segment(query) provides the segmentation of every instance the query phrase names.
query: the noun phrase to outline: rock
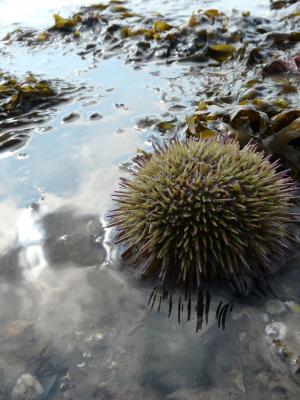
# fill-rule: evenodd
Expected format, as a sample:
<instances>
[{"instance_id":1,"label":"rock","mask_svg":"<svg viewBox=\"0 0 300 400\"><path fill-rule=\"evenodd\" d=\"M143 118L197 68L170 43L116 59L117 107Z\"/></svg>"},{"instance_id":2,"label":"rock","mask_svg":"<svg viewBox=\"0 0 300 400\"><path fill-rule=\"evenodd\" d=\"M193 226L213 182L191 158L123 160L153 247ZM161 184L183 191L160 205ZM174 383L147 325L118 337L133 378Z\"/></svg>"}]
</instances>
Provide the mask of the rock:
<instances>
[{"instance_id":1,"label":"rock","mask_svg":"<svg viewBox=\"0 0 300 400\"><path fill-rule=\"evenodd\" d=\"M145 130L156 124L160 122L159 118L158 118L154 116L147 116L147 117L139 119L136 123L136 129L139 130Z\"/></svg>"},{"instance_id":2,"label":"rock","mask_svg":"<svg viewBox=\"0 0 300 400\"><path fill-rule=\"evenodd\" d=\"M41 400L44 392L44 390L42 386L39 382L35 377L28 373L21 375L18 379L12 393L11 399L14 400Z\"/></svg>"},{"instance_id":3,"label":"rock","mask_svg":"<svg viewBox=\"0 0 300 400\"><path fill-rule=\"evenodd\" d=\"M63 120L64 123L70 123L75 121L80 118L80 115L77 113L73 113L73 112L69 114L64 117Z\"/></svg>"},{"instance_id":4,"label":"rock","mask_svg":"<svg viewBox=\"0 0 300 400\"><path fill-rule=\"evenodd\" d=\"M264 67L262 73L263 77L271 75L283 73L288 72L296 73L299 72L300 66L300 55L295 55L294 57L290 57L285 60L281 59L275 60L268 64Z\"/></svg>"},{"instance_id":5,"label":"rock","mask_svg":"<svg viewBox=\"0 0 300 400\"><path fill-rule=\"evenodd\" d=\"M123 103L115 103L115 107L118 109L122 109L126 110L130 109Z\"/></svg>"},{"instance_id":6,"label":"rock","mask_svg":"<svg viewBox=\"0 0 300 400\"><path fill-rule=\"evenodd\" d=\"M294 55L294 60L296 64L298 69L300 69L300 55L296 55L295 57Z\"/></svg>"},{"instance_id":7,"label":"rock","mask_svg":"<svg viewBox=\"0 0 300 400\"><path fill-rule=\"evenodd\" d=\"M91 120L99 120L103 118L104 117L100 114L96 112L92 114L89 116L90 121Z\"/></svg>"}]
</instances>

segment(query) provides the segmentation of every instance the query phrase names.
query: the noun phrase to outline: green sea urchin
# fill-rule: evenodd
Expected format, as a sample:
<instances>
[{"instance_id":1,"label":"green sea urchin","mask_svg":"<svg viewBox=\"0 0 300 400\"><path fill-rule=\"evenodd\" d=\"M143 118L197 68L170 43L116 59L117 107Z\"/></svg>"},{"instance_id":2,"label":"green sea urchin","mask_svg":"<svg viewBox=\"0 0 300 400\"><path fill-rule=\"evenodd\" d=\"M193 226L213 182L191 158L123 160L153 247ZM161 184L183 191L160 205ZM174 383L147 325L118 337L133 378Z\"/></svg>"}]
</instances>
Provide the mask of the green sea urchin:
<instances>
[{"instance_id":1,"label":"green sea urchin","mask_svg":"<svg viewBox=\"0 0 300 400\"><path fill-rule=\"evenodd\" d=\"M227 280L239 294L243 294L248 277L258 280L265 277L271 269L272 264L283 256L289 248L292 239L288 229L288 223L294 219L291 209L296 187L285 171L278 173L278 162L271 163L270 158L256 151L255 145L248 145L241 150L239 144L233 141L218 142L214 141L176 141L156 149L153 154L145 153L135 159L136 168L130 179L121 178L121 190L115 192L114 199L117 203L117 207L111 214L112 226L116 226L118 239L117 243L122 242L127 246L123 254L136 253L137 261L146 260L142 271L145 277L160 278L163 288L171 282L190 288L196 287L198 294L198 306L203 310L203 295L206 283L216 280Z\"/></svg>"}]
</instances>

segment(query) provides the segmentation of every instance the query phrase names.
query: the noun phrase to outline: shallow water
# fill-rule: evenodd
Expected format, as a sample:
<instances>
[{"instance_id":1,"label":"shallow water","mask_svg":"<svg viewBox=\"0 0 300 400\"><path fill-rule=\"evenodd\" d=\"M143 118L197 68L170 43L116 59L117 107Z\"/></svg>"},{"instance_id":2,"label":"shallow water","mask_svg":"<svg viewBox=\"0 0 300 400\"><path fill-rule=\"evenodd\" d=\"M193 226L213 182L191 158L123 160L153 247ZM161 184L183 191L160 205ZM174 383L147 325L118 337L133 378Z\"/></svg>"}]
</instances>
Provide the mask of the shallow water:
<instances>
[{"instance_id":1,"label":"shallow water","mask_svg":"<svg viewBox=\"0 0 300 400\"><path fill-rule=\"evenodd\" d=\"M137 148L148 148L158 133L152 127L142 126L140 120L149 116L161 120L187 113L204 78L196 66L187 63L167 65L150 62L138 69L124 62L123 56L92 62L89 58L83 59L59 46L34 50L14 45L1 55L1 68L17 75L29 71L47 78L61 78L79 89L70 101L51 109L45 121L26 126L30 138L22 149L1 153L0 184L0 348L0 399L9 399L19 377L27 372L35 376L44 388L43 399L57 400L126 399L218 400L223 399L299 399L299 376L293 372L293 361L300 353L300 327L296 304L300 302L299 285L299 257L295 256L288 261L274 285L278 300L270 296L262 299L248 298L237 302L224 330L219 329L212 314L207 327L195 333L195 316L188 322L178 324L176 314L168 319L166 308L158 314L146 306L151 289L142 285L122 263L105 227L107 211L112 207L111 194ZM52 12L59 10L67 14L88 1L74 0L64 1L63 6L57 1L26 1L2 0L0 13L1 33L14 23L42 27L49 25ZM239 7L260 15L267 12L264 1L176 1L153 2L132 0L133 9L157 10L182 20L198 7L217 7L223 10ZM75 122L63 122L63 118L73 112L79 115ZM92 113L100 113L100 118L90 120ZM281 343L275 346L271 339L275 336ZM285 361L284 346L290 358ZM222 299L221 293L214 300Z\"/></svg>"}]
</instances>

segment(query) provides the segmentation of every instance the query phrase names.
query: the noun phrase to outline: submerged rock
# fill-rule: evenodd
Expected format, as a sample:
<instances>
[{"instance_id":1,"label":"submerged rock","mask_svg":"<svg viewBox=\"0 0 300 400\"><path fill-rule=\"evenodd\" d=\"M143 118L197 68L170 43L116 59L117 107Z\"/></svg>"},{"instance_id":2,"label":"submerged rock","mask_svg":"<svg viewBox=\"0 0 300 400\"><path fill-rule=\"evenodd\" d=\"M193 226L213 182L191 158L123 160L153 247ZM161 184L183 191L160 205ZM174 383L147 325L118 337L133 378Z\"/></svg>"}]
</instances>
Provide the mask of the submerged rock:
<instances>
[{"instance_id":1,"label":"submerged rock","mask_svg":"<svg viewBox=\"0 0 300 400\"><path fill-rule=\"evenodd\" d=\"M102 115L96 112L94 113L93 113L89 116L89 120L92 120L93 121L102 119L103 117Z\"/></svg>"},{"instance_id":2,"label":"submerged rock","mask_svg":"<svg viewBox=\"0 0 300 400\"><path fill-rule=\"evenodd\" d=\"M79 119L80 117L81 116L77 113L72 112L72 113L69 114L64 117L63 120L64 123L70 123L75 121Z\"/></svg>"},{"instance_id":3,"label":"submerged rock","mask_svg":"<svg viewBox=\"0 0 300 400\"><path fill-rule=\"evenodd\" d=\"M44 390L42 386L39 382L35 377L28 373L26 373L19 377L19 378L12 392L11 400L41 400L44 392Z\"/></svg>"}]
</instances>

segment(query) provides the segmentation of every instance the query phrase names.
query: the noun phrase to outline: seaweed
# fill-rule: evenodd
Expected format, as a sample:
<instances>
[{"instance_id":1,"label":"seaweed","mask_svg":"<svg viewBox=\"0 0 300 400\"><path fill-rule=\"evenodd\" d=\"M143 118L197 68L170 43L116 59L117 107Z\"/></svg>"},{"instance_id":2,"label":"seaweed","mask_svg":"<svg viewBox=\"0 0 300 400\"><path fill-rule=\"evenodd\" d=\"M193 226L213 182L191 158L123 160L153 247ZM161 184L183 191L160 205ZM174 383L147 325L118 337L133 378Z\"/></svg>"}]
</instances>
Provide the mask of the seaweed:
<instances>
[{"instance_id":1,"label":"seaweed","mask_svg":"<svg viewBox=\"0 0 300 400\"><path fill-rule=\"evenodd\" d=\"M67 18L55 13L53 26L45 31L38 32L18 29L4 38L7 44L17 41L22 42L29 46L44 45L53 41L58 35L69 36L83 44L90 37L97 37L93 54L98 54L100 48L106 57L116 54L122 47L127 56L127 60L137 62L155 58L166 58L171 61L178 60L200 62L208 62L212 60L218 63L222 63L248 56L250 45L253 45L251 56L254 60L269 51L270 47L279 47L287 43L291 46L299 42L299 33L295 27L296 22L290 23L290 18L275 22L264 18L254 18L248 12L238 13L228 16L216 9L200 9L194 12L183 25L176 25L168 19L162 16L152 15L146 16L136 12L124 6L123 2L111 1L107 4L93 4L87 7L81 7L79 11ZM289 32L283 35L276 32L288 24ZM257 49L255 57L255 49L261 41L265 41L261 48ZM78 53L84 56L84 49Z\"/></svg>"},{"instance_id":2,"label":"seaweed","mask_svg":"<svg viewBox=\"0 0 300 400\"><path fill-rule=\"evenodd\" d=\"M30 112L34 109L47 107L55 105L63 101L62 95L56 86L51 82L30 74L19 80L13 76L3 72L0 72L0 121L10 117L16 116Z\"/></svg>"},{"instance_id":3,"label":"seaweed","mask_svg":"<svg viewBox=\"0 0 300 400\"><path fill-rule=\"evenodd\" d=\"M74 90L74 87L58 80L48 80L42 79L37 75L29 74L24 77L18 78L6 72L0 71L0 152L16 150L24 146L28 142L30 129L23 129L25 125L44 122L49 116L49 109L67 100Z\"/></svg>"}]
</instances>

